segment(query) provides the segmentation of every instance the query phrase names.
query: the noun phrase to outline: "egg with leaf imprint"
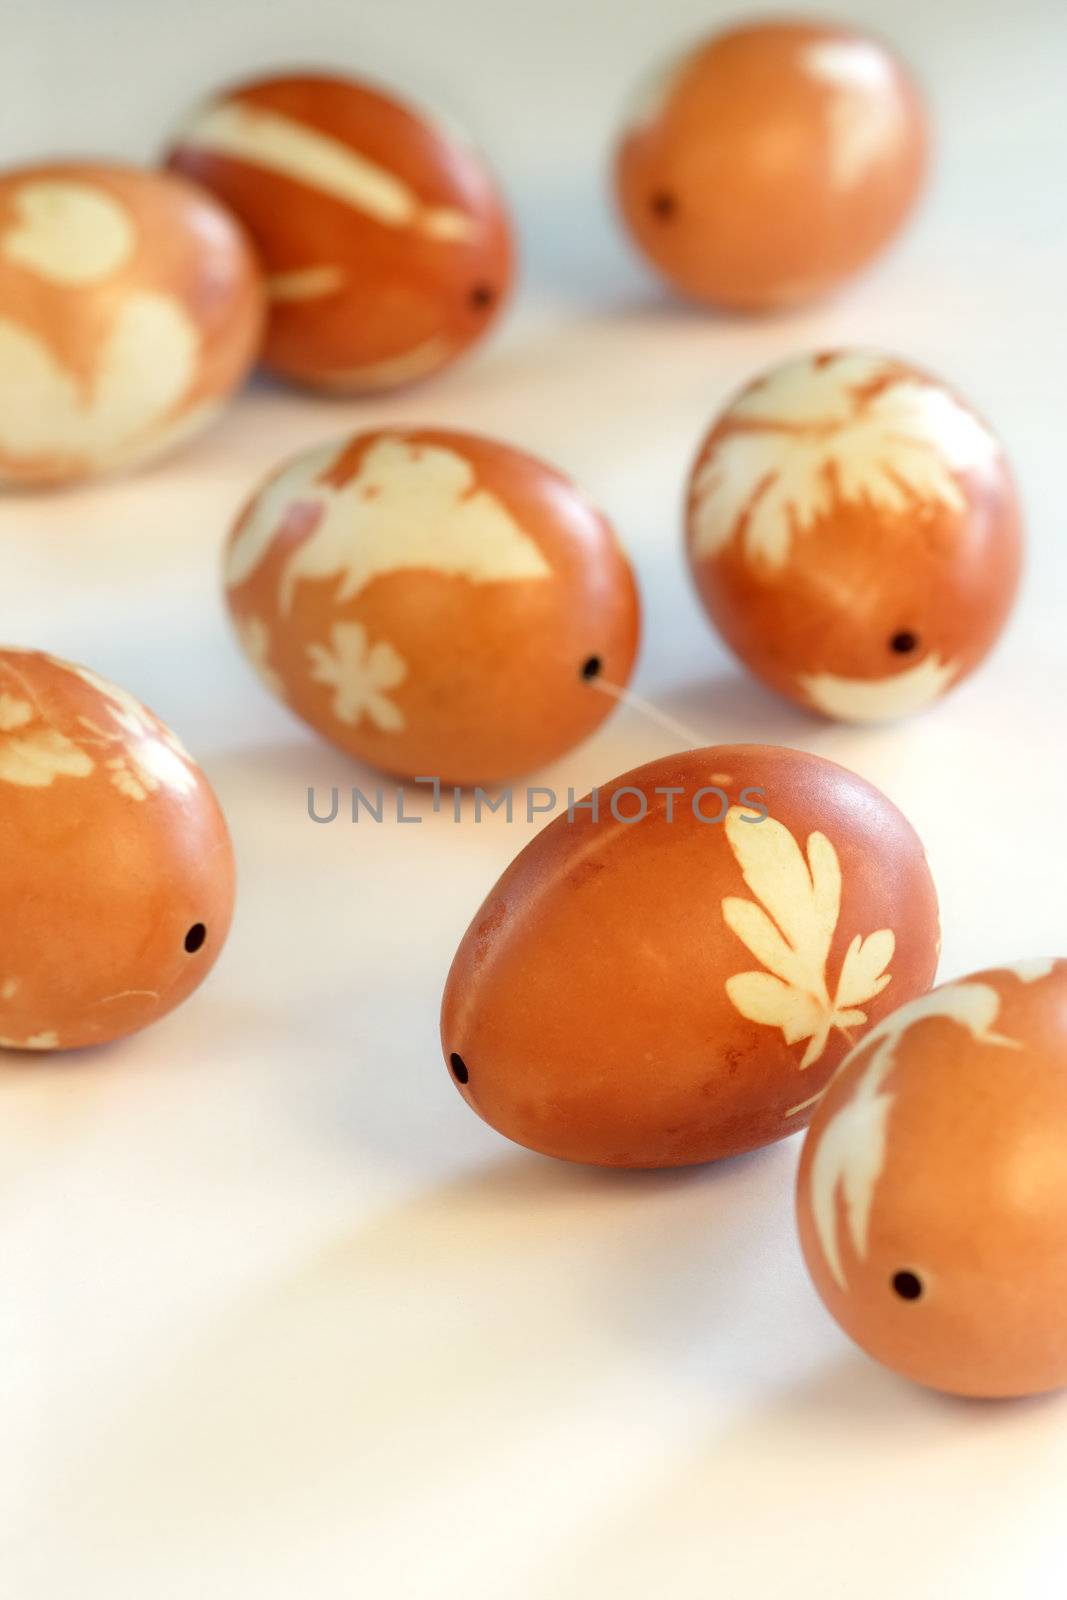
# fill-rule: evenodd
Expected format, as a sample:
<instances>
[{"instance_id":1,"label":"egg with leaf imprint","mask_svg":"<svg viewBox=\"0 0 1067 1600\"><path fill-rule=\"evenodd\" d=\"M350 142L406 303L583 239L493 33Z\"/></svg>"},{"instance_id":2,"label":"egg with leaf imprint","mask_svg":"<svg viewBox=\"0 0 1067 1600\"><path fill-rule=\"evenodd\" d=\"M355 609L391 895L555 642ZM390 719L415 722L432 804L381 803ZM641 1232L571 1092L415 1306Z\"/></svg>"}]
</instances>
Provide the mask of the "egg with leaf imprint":
<instances>
[{"instance_id":1,"label":"egg with leaf imprint","mask_svg":"<svg viewBox=\"0 0 1067 1600\"><path fill-rule=\"evenodd\" d=\"M817 1290L839 1325L870 1355L908 1378L943 1391L990 1398L1034 1393L1067 1385L1067 1189L1062 1162L1067 1132L1067 960L1036 959L996 968L950 982L884 1016L855 1046L827 1087L806 1137L798 1175L797 1208L802 1249Z\"/></svg>"},{"instance_id":2,"label":"egg with leaf imprint","mask_svg":"<svg viewBox=\"0 0 1067 1600\"><path fill-rule=\"evenodd\" d=\"M751 381L726 406L701 445L687 488L687 545L691 571L707 614L733 652L765 683L812 711L843 721L876 722L902 718L936 701L982 663L1011 613L1021 565L1021 512L1010 465L995 433L951 387L909 363L874 351L841 349L792 359Z\"/></svg>"},{"instance_id":3,"label":"egg with leaf imprint","mask_svg":"<svg viewBox=\"0 0 1067 1600\"><path fill-rule=\"evenodd\" d=\"M190 995L209 973L227 938L234 901L234 859L226 823L207 778L173 732L128 691L89 670L38 651L0 648L0 1050L49 1051L104 1043L152 1024Z\"/></svg>"},{"instance_id":4,"label":"egg with leaf imprint","mask_svg":"<svg viewBox=\"0 0 1067 1600\"><path fill-rule=\"evenodd\" d=\"M379 87L336 75L303 73L260 78L214 94L189 116L172 143L168 164L213 191L249 228L266 268L270 308L264 358L273 371L309 387L333 393L382 392L422 380L444 368L485 335L508 297L513 273L513 246L506 206L483 160L457 131Z\"/></svg>"},{"instance_id":5,"label":"egg with leaf imprint","mask_svg":"<svg viewBox=\"0 0 1067 1600\"><path fill-rule=\"evenodd\" d=\"M638 641L639 607L633 573L610 524L573 482L546 464L498 441L439 428L377 429L309 451L282 466L254 495L234 525L224 561L227 599L241 644L263 682L305 721L348 752L394 774L466 784L492 783L532 770L579 742L610 713L631 672Z\"/></svg>"},{"instance_id":6,"label":"egg with leaf imprint","mask_svg":"<svg viewBox=\"0 0 1067 1600\"><path fill-rule=\"evenodd\" d=\"M210 196L177 176L100 163L67 161L21 167L0 174L0 485L52 485L90 477L157 457L208 424L244 380L258 352L264 313L263 279L241 225Z\"/></svg>"},{"instance_id":7,"label":"egg with leaf imprint","mask_svg":"<svg viewBox=\"0 0 1067 1600\"><path fill-rule=\"evenodd\" d=\"M735 1154L786 1136L804 1125L828 1077L853 1044L900 1002L924 993L933 979L940 945L936 893L920 841L902 814L883 794L855 774L811 754L767 746L722 746L670 755L613 780L545 828L516 858L476 913L452 964L443 999L441 1033L445 1057L462 1095L489 1124L523 1146L574 1161L625 1167L676 1166Z\"/></svg>"}]
</instances>

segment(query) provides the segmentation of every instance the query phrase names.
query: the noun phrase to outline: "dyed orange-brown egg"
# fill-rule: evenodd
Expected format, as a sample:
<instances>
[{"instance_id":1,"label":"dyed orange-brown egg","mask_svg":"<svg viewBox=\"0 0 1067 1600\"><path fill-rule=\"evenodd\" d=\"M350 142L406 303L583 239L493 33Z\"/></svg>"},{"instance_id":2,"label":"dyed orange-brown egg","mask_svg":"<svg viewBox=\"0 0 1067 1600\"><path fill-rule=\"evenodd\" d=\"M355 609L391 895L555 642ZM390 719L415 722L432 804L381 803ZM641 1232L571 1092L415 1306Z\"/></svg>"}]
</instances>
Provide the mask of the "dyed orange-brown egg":
<instances>
[{"instance_id":1,"label":"dyed orange-brown egg","mask_svg":"<svg viewBox=\"0 0 1067 1600\"><path fill-rule=\"evenodd\" d=\"M804 1147L798 1178L798 1220L803 1251L818 1292L842 1328L873 1357L915 1381L945 1391L987 1398L1035 1393L1067 1384L1067 1173L1067 960L1031 960L951 982L883 1017L847 1057L816 1110Z\"/></svg>"},{"instance_id":2,"label":"dyed orange-brown egg","mask_svg":"<svg viewBox=\"0 0 1067 1600\"><path fill-rule=\"evenodd\" d=\"M982 419L950 387L907 363L872 351L850 350L793 359L753 381L724 409L700 448L688 487L687 540L691 569L706 611L728 645L761 680L790 698L831 718L865 723L900 718L936 700L980 663L1000 633L1015 598L1021 563L1021 513L1011 471L1000 443Z\"/></svg>"},{"instance_id":3,"label":"dyed orange-brown egg","mask_svg":"<svg viewBox=\"0 0 1067 1600\"><path fill-rule=\"evenodd\" d=\"M918 93L902 65L882 43L853 30L799 19L743 25L712 37L661 74L632 109L616 155L616 185L623 218L637 245L657 270L682 293L719 306L759 311L813 300L877 256L901 226L919 193L926 163L927 123Z\"/></svg>"},{"instance_id":4,"label":"dyed orange-brown egg","mask_svg":"<svg viewBox=\"0 0 1067 1600\"><path fill-rule=\"evenodd\" d=\"M591 732L613 708L612 694L630 676L637 645L640 613L632 571L607 520L568 478L518 450L482 437L433 429L403 428L368 432L302 455L266 482L237 520L224 561L228 601L243 647L269 687L299 715L340 747L392 773L466 784L490 782L530 771L567 750Z\"/></svg>"},{"instance_id":5,"label":"dyed orange-brown egg","mask_svg":"<svg viewBox=\"0 0 1067 1600\"><path fill-rule=\"evenodd\" d=\"M595 791L596 805L563 813L518 855L478 911L454 958L443 1000L442 1043L454 1078L471 1106L498 1131L532 1149L574 1161L622 1167L678 1166L728 1156L777 1140L802 1127L830 1074L856 1040L901 1001L923 993L933 980L940 943L936 895L920 840L893 803L864 780L829 761L798 751L764 746L723 746L685 752L642 766Z\"/></svg>"},{"instance_id":6,"label":"dyed orange-brown egg","mask_svg":"<svg viewBox=\"0 0 1067 1600\"><path fill-rule=\"evenodd\" d=\"M168 163L213 190L247 225L266 265L271 308L264 359L276 372L302 384L339 393L385 390L417 381L446 366L485 333L508 294L513 273L511 232L504 203L481 158L452 130L379 89L341 77L300 75L260 79L217 95L192 116L175 140Z\"/></svg>"},{"instance_id":7,"label":"dyed orange-brown egg","mask_svg":"<svg viewBox=\"0 0 1067 1600\"><path fill-rule=\"evenodd\" d=\"M164 451L210 422L246 375L258 352L265 310L261 274L244 231L213 199L177 177L85 162L63 162L0 173L0 485L57 484L137 463Z\"/></svg>"},{"instance_id":8,"label":"dyed orange-brown egg","mask_svg":"<svg viewBox=\"0 0 1067 1600\"><path fill-rule=\"evenodd\" d=\"M210 785L175 736L130 694L86 669L32 650L0 649L0 1047L43 1051L99 1044L143 1028L182 1002L208 974L225 941L234 905L234 860L226 825Z\"/></svg>"}]
</instances>

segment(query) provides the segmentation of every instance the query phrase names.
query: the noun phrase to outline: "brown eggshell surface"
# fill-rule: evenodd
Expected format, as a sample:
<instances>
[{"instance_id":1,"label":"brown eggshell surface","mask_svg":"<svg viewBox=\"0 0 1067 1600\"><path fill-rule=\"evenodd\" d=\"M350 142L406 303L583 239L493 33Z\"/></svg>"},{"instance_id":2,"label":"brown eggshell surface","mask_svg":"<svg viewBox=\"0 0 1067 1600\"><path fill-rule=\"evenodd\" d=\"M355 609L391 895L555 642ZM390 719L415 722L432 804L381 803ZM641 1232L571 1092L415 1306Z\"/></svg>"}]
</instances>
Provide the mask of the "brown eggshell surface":
<instances>
[{"instance_id":1,"label":"brown eggshell surface","mask_svg":"<svg viewBox=\"0 0 1067 1600\"><path fill-rule=\"evenodd\" d=\"M1033 960L955 980L883 1017L844 1062L814 1114L798 1173L798 1218L802 1248L816 1288L842 1328L874 1358L921 1384L969 1396L1000 1397L1038 1392L1067 1384L1067 1175L1067 960Z\"/></svg>"},{"instance_id":2,"label":"brown eggshell surface","mask_svg":"<svg viewBox=\"0 0 1067 1600\"><path fill-rule=\"evenodd\" d=\"M63 162L0 173L0 485L56 484L129 465L160 453L208 423L244 378L258 352L265 311L261 274L242 229L213 199L177 177L85 162Z\"/></svg>"},{"instance_id":3,"label":"brown eggshell surface","mask_svg":"<svg viewBox=\"0 0 1067 1600\"><path fill-rule=\"evenodd\" d=\"M338 77L307 75L261 79L220 94L194 113L174 142L168 164L213 190L247 225L266 265L271 308L264 359L276 372L309 386L341 392L386 390L421 379L447 365L484 334L509 292L513 269L511 233L503 202L482 161L455 132L369 85Z\"/></svg>"},{"instance_id":4,"label":"brown eggshell surface","mask_svg":"<svg viewBox=\"0 0 1067 1600\"><path fill-rule=\"evenodd\" d=\"M489 1124L522 1145L573 1161L624 1167L677 1166L731 1155L777 1140L805 1125L813 1101L853 1042L903 1000L925 992L934 977L939 941L936 895L921 844L905 818L885 796L854 774L811 754L765 746L724 746L681 753L638 768L600 789L596 820L587 809L558 817L522 851L492 890L461 943L448 978L442 1009L442 1047L464 1098Z\"/></svg>"},{"instance_id":5,"label":"brown eggshell surface","mask_svg":"<svg viewBox=\"0 0 1067 1600\"><path fill-rule=\"evenodd\" d=\"M225 821L209 784L173 734L128 693L85 669L36 651L0 649L0 1047L47 1051L102 1043L144 1027L180 1004L204 979L226 940L234 899L234 861Z\"/></svg>"},{"instance_id":6,"label":"brown eggshell surface","mask_svg":"<svg viewBox=\"0 0 1067 1600\"><path fill-rule=\"evenodd\" d=\"M609 524L573 483L540 461L489 439L431 428L368 432L299 457L266 483L242 513L231 536L225 563L228 602L243 647L269 687L300 716L343 749L389 772L465 784L491 782L532 770L576 744L600 723L615 703L601 685L620 686L629 678L637 645L638 603L632 573Z\"/></svg>"},{"instance_id":7,"label":"brown eggshell surface","mask_svg":"<svg viewBox=\"0 0 1067 1600\"><path fill-rule=\"evenodd\" d=\"M873 722L906 716L938 698L979 665L1001 631L1015 598L1021 562L1021 513L1011 471L1000 443L982 419L946 384L901 360L860 349L792 359L751 382L726 407L701 445L688 487L687 542L692 573L707 613L731 649L765 683L811 709L845 721Z\"/></svg>"},{"instance_id":8,"label":"brown eggshell surface","mask_svg":"<svg viewBox=\"0 0 1067 1600\"><path fill-rule=\"evenodd\" d=\"M881 42L846 28L797 20L746 24L710 38L657 77L630 113L616 156L616 184L621 211L633 239L654 267L682 293L718 306L750 310L769 309L815 299L864 266L897 232L918 196L926 166L927 120L919 97L903 66Z\"/></svg>"}]
</instances>

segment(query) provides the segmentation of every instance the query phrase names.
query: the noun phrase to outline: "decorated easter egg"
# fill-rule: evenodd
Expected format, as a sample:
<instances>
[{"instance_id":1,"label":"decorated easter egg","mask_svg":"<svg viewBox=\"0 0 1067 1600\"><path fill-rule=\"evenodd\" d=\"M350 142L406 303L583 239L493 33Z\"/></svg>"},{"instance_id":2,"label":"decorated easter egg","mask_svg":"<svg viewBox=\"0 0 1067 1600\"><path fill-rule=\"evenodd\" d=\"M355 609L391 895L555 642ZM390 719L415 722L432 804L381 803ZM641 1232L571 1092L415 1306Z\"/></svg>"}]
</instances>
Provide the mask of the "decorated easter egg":
<instances>
[{"instance_id":1,"label":"decorated easter egg","mask_svg":"<svg viewBox=\"0 0 1067 1600\"><path fill-rule=\"evenodd\" d=\"M340 392L379 391L414 382L446 366L484 334L508 294L513 271L511 234L504 203L482 160L458 134L381 90L341 77L302 75L261 79L218 95L194 113L175 139L168 163L213 190L248 226L266 265L271 306L264 360L277 372L304 385Z\"/></svg>"},{"instance_id":2,"label":"decorated easter egg","mask_svg":"<svg viewBox=\"0 0 1067 1600\"><path fill-rule=\"evenodd\" d=\"M654 267L677 289L699 300L726 307L758 311L813 300L865 265L896 234L918 195L926 163L926 119L918 93L901 64L883 44L851 29L794 19L743 25L711 37L645 86L628 116L616 157L616 186L623 218L635 242Z\"/></svg>"},{"instance_id":3,"label":"decorated easter egg","mask_svg":"<svg viewBox=\"0 0 1067 1600\"><path fill-rule=\"evenodd\" d=\"M207 424L243 380L258 351L264 306L260 274L246 236L214 200L177 177L100 164L63 162L0 173L0 484L58 484L139 462L160 453Z\"/></svg>"},{"instance_id":4,"label":"decorated easter egg","mask_svg":"<svg viewBox=\"0 0 1067 1600\"><path fill-rule=\"evenodd\" d=\"M490 782L532 770L576 744L604 720L632 669L640 620L633 576L610 525L573 483L545 464L502 444L464 433L403 428L369 432L300 456L267 481L239 517L226 552L225 573L229 605L241 642L266 684L300 716L343 749L393 773L465 784Z\"/></svg>"},{"instance_id":5,"label":"decorated easter egg","mask_svg":"<svg viewBox=\"0 0 1067 1600\"><path fill-rule=\"evenodd\" d=\"M886 1015L856 1044L825 1091L804 1144L798 1178L798 1217L802 1249L818 1292L844 1331L876 1359L913 1380L941 1390L979 1397L1022 1396L1067 1384L1067 1191L1063 1155L1067 1137L1067 960L1033 960L950 982Z\"/></svg>"},{"instance_id":6,"label":"decorated easter egg","mask_svg":"<svg viewBox=\"0 0 1067 1600\"><path fill-rule=\"evenodd\" d=\"M234 860L225 821L206 778L171 731L127 692L86 669L38 652L6 648L0 652L0 1042L5 1049L51 1050L103 1043L146 1026L182 1002L205 978L226 940L234 899Z\"/></svg>"},{"instance_id":7,"label":"decorated easter egg","mask_svg":"<svg viewBox=\"0 0 1067 1600\"><path fill-rule=\"evenodd\" d=\"M759 678L788 697L831 718L865 722L899 718L932 703L977 666L997 639L1013 604L1021 562L1021 514L1011 470L996 436L965 402L943 383L904 362L872 352L852 350L794 359L750 383L724 410L701 446L688 488L687 537L690 564L705 610L729 646Z\"/></svg>"},{"instance_id":8,"label":"decorated easter egg","mask_svg":"<svg viewBox=\"0 0 1067 1600\"><path fill-rule=\"evenodd\" d=\"M492 1126L520 1144L568 1160L626 1167L677 1166L732 1155L776 1140L802 1127L830 1074L854 1042L901 1001L922 994L933 980L940 941L936 895L920 840L894 804L864 780L828 761L794 750L762 746L725 746L689 751L650 763L609 783L546 827L513 861L475 916L454 959L444 994L441 1041L453 1077L469 1104Z\"/></svg>"}]
</instances>

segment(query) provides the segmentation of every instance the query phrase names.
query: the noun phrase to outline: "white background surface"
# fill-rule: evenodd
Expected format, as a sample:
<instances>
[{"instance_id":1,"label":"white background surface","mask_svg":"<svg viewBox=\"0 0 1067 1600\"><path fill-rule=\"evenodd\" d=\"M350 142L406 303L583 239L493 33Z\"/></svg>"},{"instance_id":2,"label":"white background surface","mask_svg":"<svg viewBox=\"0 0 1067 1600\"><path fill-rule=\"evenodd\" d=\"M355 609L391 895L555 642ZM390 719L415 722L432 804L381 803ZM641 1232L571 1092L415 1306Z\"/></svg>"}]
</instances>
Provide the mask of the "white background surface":
<instances>
[{"instance_id":1,"label":"white background surface","mask_svg":"<svg viewBox=\"0 0 1067 1600\"><path fill-rule=\"evenodd\" d=\"M148 158L189 100L219 81L261 67L324 63L378 76L460 114L485 144L514 200L526 255L521 295L497 340L445 380L384 404L320 403L260 385L186 453L144 475L75 492L0 502L0 632L90 664L139 694L179 730L216 783L236 836L242 886L232 941L209 983L180 1013L108 1051L0 1066L0 1591L16 1600L274 1600L365 1595L381 1600L653 1600L716 1596L1062 1598L1067 1580L1067 1398L995 1406L951 1402L909 1387L856 1353L815 1301L794 1246L791 1193L796 1141L703 1171L614 1175L569 1168L512 1148L473 1117L449 1083L436 1038L439 993L455 944L488 886L532 831L518 823L312 826L305 789L369 779L268 700L229 640L216 581L219 544L239 501L280 455L354 427L399 418L487 430L573 471L614 518L640 572L648 627L636 687L713 741L768 740L807 747L857 768L900 803L925 838L944 904L944 978L1006 959L1067 952L1064 752L1067 187L1067 15L1061 0L838 3L837 14L877 22L913 60L932 95L939 128L938 170L918 225L873 275L818 311L754 323L703 318L661 296L614 230L602 175L620 101L649 64L728 12L713 2L354 0L10 0L0 7L0 127L5 158L83 151ZM813 722L748 682L712 640L686 582L678 537L681 485L698 437L729 391L758 367L810 346L854 340L910 355L957 382L1007 438L1028 500L1031 546L1025 594L1007 639L981 674L924 717L894 729L860 732ZM671 737L626 711L542 780L581 789L671 748Z\"/></svg>"}]
</instances>

